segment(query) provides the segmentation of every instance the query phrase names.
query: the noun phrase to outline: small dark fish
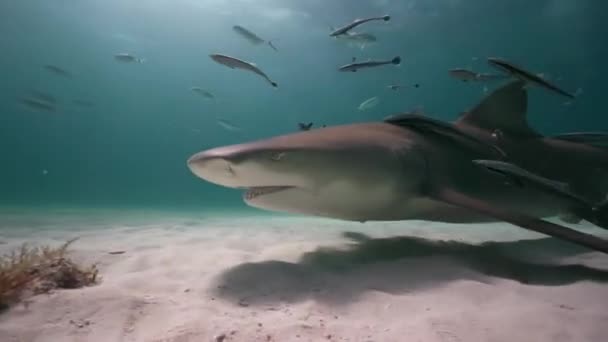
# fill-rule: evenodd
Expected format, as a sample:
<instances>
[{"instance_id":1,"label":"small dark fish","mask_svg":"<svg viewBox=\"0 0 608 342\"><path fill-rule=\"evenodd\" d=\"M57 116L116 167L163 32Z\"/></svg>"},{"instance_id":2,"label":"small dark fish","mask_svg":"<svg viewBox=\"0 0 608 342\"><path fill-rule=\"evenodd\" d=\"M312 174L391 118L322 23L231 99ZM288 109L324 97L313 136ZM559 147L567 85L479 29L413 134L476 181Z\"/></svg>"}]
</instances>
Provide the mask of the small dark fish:
<instances>
[{"instance_id":1,"label":"small dark fish","mask_svg":"<svg viewBox=\"0 0 608 342\"><path fill-rule=\"evenodd\" d=\"M232 26L234 31L246 39L251 43L255 45L259 45L265 43L269 45L273 50L278 51L271 41L267 41L261 38L254 33L247 29L239 25Z\"/></svg>"},{"instance_id":2,"label":"small dark fish","mask_svg":"<svg viewBox=\"0 0 608 342\"><path fill-rule=\"evenodd\" d=\"M460 80L464 82L473 81L487 81L499 79L504 79L505 77L504 75L500 75L484 73L477 73L473 71L466 69L459 68L455 68L448 71L451 76L456 79Z\"/></svg>"},{"instance_id":3,"label":"small dark fish","mask_svg":"<svg viewBox=\"0 0 608 342\"><path fill-rule=\"evenodd\" d=\"M274 87L278 87L278 84L270 79L262 70L257 67L254 63L241 60L237 58L225 55L219 54L211 54L210 57L213 60L218 63L233 69L240 69L252 72L264 78Z\"/></svg>"},{"instance_id":4,"label":"small dark fish","mask_svg":"<svg viewBox=\"0 0 608 342\"><path fill-rule=\"evenodd\" d=\"M541 77L525 70L506 61L498 58L493 57L489 57L488 62L490 65L508 73L515 77L520 79L526 82L534 84L545 88L553 91L563 96L564 96L574 100L575 96L551 84L547 81Z\"/></svg>"},{"instance_id":5,"label":"small dark fish","mask_svg":"<svg viewBox=\"0 0 608 342\"><path fill-rule=\"evenodd\" d=\"M308 123L308 124L300 122L298 124L300 130L305 131L306 131L310 130L313 125L313 122Z\"/></svg>"},{"instance_id":6,"label":"small dark fish","mask_svg":"<svg viewBox=\"0 0 608 342\"><path fill-rule=\"evenodd\" d=\"M56 104L56 98L52 95L48 93L36 90L31 90L30 93L33 99L37 100L51 104Z\"/></svg>"},{"instance_id":7,"label":"small dark fish","mask_svg":"<svg viewBox=\"0 0 608 342\"><path fill-rule=\"evenodd\" d=\"M399 90L399 89L403 88L403 86L398 84L390 84L392 85L388 85L387 88L392 90L395 91ZM415 83L417 84L411 85L415 88L419 88L419 84Z\"/></svg>"},{"instance_id":8,"label":"small dark fish","mask_svg":"<svg viewBox=\"0 0 608 342\"><path fill-rule=\"evenodd\" d=\"M199 87L192 87L191 90L192 91L196 93L205 98L210 99L215 99L215 96L211 93Z\"/></svg>"},{"instance_id":9,"label":"small dark fish","mask_svg":"<svg viewBox=\"0 0 608 342\"><path fill-rule=\"evenodd\" d=\"M46 102L34 99L29 98L25 98L21 100L22 103L31 109L38 110L42 110L50 112L54 112L55 110L55 106Z\"/></svg>"},{"instance_id":10,"label":"small dark fish","mask_svg":"<svg viewBox=\"0 0 608 342\"><path fill-rule=\"evenodd\" d=\"M355 62L356 58L353 58L353 62L340 67L338 70L341 71L346 71L355 72L359 69L376 67L391 64L396 65L400 65L401 59L398 55L391 60L379 61L375 61L371 60L364 62Z\"/></svg>"},{"instance_id":11,"label":"small dark fish","mask_svg":"<svg viewBox=\"0 0 608 342\"><path fill-rule=\"evenodd\" d=\"M381 17L374 17L363 19L356 19L351 23L342 27L337 29L331 33L329 35L333 37L345 34L350 30L357 26L358 26L367 22L379 20L387 21L391 20L389 15L385 15Z\"/></svg>"},{"instance_id":12,"label":"small dark fish","mask_svg":"<svg viewBox=\"0 0 608 342\"><path fill-rule=\"evenodd\" d=\"M73 104L77 105L81 107L90 108L95 106L95 104L91 101L78 99L74 99L76 100L73 100Z\"/></svg>"},{"instance_id":13,"label":"small dark fish","mask_svg":"<svg viewBox=\"0 0 608 342\"><path fill-rule=\"evenodd\" d=\"M68 78L70 78L72 77L71 73L64 69L54 65L46 65L44 66L45 70L46 70L56 75Z\"/></svg>"},{"instance_id":14,"label":"small dark fish","mask_svg":"<svg viewBox=\"0 0 608 342\"><path fill-rule=\"evenodd\" d=\"M121 53L114 55L115 60L126 63L131 63L135 62L136 63L140 63L140 64L145 62L145 59L139 58L136 57L128 53Z\"/></svg>"}]
</instances>

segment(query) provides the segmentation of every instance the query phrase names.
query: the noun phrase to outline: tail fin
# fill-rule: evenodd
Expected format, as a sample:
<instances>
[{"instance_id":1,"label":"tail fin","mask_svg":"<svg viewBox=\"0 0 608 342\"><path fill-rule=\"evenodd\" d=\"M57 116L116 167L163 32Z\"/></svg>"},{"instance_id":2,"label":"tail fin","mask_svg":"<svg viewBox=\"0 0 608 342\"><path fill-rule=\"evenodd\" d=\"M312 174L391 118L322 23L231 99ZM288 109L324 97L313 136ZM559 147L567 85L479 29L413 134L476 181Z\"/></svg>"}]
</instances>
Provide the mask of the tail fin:
<instances>
[{"instance_id":1,"label":"tail fin","mask_svg":"<svg viewBox=\"0 0 608 342\"><path fill-rule=\"evenodd\" d=\"M139 58L135 60L138 61L136 62L142 64L147 60L143 58Z\"/></svg>"}]
</instances>

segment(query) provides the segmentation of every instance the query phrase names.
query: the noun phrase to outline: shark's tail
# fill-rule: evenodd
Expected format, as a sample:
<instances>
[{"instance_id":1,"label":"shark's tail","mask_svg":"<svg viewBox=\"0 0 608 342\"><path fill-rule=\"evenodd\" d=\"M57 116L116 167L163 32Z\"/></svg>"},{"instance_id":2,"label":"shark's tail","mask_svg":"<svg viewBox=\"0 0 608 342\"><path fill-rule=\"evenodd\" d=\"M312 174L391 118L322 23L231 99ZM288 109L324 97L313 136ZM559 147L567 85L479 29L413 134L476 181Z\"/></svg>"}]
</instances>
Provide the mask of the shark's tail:
<instances>
[{"instance_id":1,"label":"shark's tail","mask_svg":"<svg viewBox=\"0 0 608 342\"><path fill-rule=\"evenodd\" d=\"M146 62L146 59L142 58L138 58L137 60L136 58L136 62L142 64Z\"/></svg>"}]
</instances>

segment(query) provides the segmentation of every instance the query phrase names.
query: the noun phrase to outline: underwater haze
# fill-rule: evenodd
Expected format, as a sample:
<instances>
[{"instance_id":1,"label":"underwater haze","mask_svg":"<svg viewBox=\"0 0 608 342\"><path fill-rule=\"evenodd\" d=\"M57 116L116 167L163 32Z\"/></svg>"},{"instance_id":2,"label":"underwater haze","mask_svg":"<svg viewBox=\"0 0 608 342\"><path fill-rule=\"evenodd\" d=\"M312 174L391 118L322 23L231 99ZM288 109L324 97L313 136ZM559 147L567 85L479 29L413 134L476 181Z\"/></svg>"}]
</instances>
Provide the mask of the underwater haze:
<instances>
[{"instance_id":1,"label":"underwater haze","mask_svg":"<svg viewBox=\"0 0 608 342\"><path fill-rule=\"evenodd\" d=\"M485 59L500 56L547 78L578 97L571 101L537 87L530 88L529 111L530 124L544 134L572 131L600 131L608 128L606 90L608 52L605 22L600 19L608 7L603 1L545 0L377 0L363 1L341 0L140 0L134 1L112 0L5 0L0 3L0 158L0 206L114 207L151 207L171 209L245 208L239 191L222 188L196 178L185 165L189 156L204 149L298 131L298 123L314 122L314 127L379 120L391 114L420 109L435 119L453 120L501 82L462 82L449 76L448 69L467 68L482 72L494 72ZM353 19L390 14L390 22L370 22L355 30L375 35L378 40L363 47L330 37L331 29L350 23ZM278 85L276 89L256 74L219 65L208 56L217 52L256 63ZM401 65L380 67L353 73L337 71L339 67L355 60L386 60L400 55ZM274 44L276 51L265 44L253 45L232 29L239 24ZM144 62L123 63L114 57L126 52ZM359 110L360 103L375 96L380 101L370 109ZM47 105L23 101L34 94L47 99ZM196 86L214 95L211 99L191 90ZM396 91L386 88L393 83L403 87Z\"/></svg>"}]
</instances>

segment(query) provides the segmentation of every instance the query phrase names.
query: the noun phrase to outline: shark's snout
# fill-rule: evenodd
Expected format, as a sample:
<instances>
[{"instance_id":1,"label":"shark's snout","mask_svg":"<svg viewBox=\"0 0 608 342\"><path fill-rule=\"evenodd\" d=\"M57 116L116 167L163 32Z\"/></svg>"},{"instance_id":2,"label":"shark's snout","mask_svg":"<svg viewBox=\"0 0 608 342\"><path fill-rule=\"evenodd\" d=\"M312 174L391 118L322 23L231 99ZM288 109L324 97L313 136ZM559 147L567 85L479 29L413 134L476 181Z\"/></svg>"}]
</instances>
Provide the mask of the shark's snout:
<instances>
[{"instance_id":1,"label":"shark's snout","mask_svg":"<svg viewBox=\"0 0 608 342\"><path fill-rule=\"evenodd\" d=\"M207 181L213 183L229 187L237 187L235 174L232 163L229 159L213 150L208 150L193 155L187 160L187 164L192 173L198 177Z\"/></svg>"}]
</instances>

